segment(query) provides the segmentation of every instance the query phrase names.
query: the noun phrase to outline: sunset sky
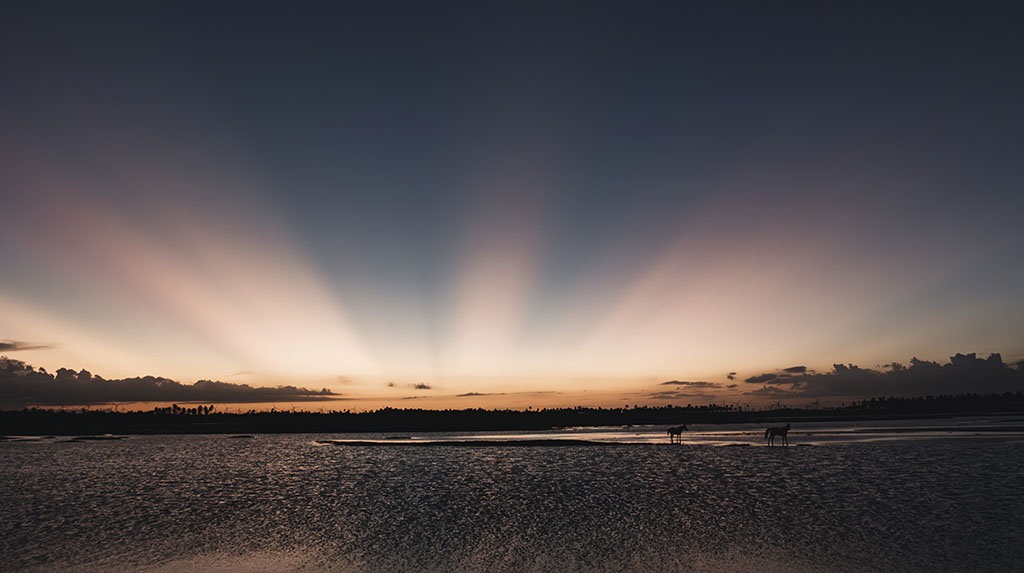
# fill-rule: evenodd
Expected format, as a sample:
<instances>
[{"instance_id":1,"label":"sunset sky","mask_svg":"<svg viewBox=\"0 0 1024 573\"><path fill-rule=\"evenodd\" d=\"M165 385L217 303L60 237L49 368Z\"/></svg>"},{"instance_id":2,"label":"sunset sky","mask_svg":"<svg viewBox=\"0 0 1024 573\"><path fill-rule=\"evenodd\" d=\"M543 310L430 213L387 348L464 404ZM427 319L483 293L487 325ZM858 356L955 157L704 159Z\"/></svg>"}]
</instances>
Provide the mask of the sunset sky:
<instances>
[{"instance_id":1,"label":"sunset sky","mask_svg":"<svg viewBox=\"0 0 1024 573\"><path fill-rule=\"evenodd\" d=\"M836 362L872 367L913 357L943 361L956 352L1001 353L1007 361L1024 359L1024 47L1020 4L713 2L349 2L176 2L23 2L0 8L0 340L4 355L49 369L84 368L109 378L155 374L188 383L203 378L255 385L292 384L328 388L370 404L452 406L642 403L664 380L707 381L723 385L679 401L726 399L750 387L727 389L728 381L796 365L827 371Z\"/></svg>"}]
</instances>

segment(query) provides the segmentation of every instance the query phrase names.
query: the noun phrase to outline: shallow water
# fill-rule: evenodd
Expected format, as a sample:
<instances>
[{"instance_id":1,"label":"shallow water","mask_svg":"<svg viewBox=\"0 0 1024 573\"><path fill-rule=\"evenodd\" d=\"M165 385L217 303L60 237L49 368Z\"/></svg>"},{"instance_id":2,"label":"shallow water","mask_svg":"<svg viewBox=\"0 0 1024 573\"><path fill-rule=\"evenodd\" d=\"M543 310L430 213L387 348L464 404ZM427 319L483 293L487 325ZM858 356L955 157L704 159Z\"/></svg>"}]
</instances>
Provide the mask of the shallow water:
<instances>
[{"instance_id":1,"label":"shallow water","mask_svg":"<svg viewBox=\"0 0 1024 573\"><path fill-rule=\"evenodd\" d=\"M5 518L0 521L0 570L295 570L562 570L758 570L762 571L825 570L1024 570L1024 499L1020 486L1024 465L1024 443L1018 439L855 441L785 448L650 444L558 447L410 447L322 445L315 441L345 436L302 435L261 435L247 441L220 436L146 436L114 441L11 441L0 443L0 497Z\"/></svg>"}]
</instances>

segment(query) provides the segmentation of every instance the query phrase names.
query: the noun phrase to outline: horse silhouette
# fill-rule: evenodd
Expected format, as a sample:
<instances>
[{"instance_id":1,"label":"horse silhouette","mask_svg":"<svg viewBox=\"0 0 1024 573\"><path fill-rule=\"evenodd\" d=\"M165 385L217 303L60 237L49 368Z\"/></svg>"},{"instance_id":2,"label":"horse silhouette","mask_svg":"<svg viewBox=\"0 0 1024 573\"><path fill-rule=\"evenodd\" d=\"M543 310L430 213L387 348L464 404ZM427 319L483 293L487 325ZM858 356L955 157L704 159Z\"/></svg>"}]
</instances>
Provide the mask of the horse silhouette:
<instances>
[{"instance_id":1,"label":"horse silhouette","mask_svg":"<svg viewBox=\"0 0 1024 573\"><path fill-rule=\"evenodd\" d=\"M788 432L792 425L788 423L785 426L769 427L765 430L765 438L768 442L769 445L774 445L775 436L779 436L782 438L783 444L788 446Z\"/></svg>"},{"instance_id":2,"label":"horse silhouette","mask_svg":"<svg viewBox=\"0 0 1024 573\"><path fill-rule=\"evenodd\" d=\"M682 443L682 431L688 431L688 427L684 424L677 427L669 428L668 430L668 434L670 438L670 443Z\"/></svg>"}]
</instances>

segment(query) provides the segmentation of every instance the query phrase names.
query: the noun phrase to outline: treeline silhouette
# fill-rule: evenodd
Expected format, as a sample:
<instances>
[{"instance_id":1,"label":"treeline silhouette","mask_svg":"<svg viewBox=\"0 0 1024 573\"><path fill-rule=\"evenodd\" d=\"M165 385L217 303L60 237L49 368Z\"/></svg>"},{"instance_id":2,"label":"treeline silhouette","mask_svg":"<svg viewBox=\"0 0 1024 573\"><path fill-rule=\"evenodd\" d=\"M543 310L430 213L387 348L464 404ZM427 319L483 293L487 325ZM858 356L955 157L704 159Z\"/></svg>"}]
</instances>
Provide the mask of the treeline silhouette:
<instances>
[{"instance_id":1,"label":"treeline silhouette","mask_svg":"<svg viewBox=\"0 0 1024 573\"><path fill-rule=\"evenodd\" d=\"M331 433L532 430L587 426L630 426L672 424L715 424L769 422L778 420L809 421L901 418L1024 412L1024 391L997 394L969 394L926 396L912 398L878 397L829 408L779 408L768 410L749 410L736 405L640 406L617 408L596 408L586 407L515 410L461 409L430 410L385 408L361 412L347 411L315 412L292 410L251 411L239 414L219 411L213 405L160 407L147 412L124 412L30 408L0 412L0 435L66 435L194 433Z\"/></svg>"}]
</instances>

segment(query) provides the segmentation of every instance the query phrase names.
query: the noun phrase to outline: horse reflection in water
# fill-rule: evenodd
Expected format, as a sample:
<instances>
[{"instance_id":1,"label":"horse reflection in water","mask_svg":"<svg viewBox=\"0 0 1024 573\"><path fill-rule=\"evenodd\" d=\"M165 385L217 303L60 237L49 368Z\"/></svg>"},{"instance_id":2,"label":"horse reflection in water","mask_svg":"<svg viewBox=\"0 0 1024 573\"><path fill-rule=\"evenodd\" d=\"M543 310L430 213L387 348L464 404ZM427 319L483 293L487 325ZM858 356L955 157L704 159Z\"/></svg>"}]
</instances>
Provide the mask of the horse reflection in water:
<instances>
[{"instance_id":1,"label":"horse reflection in water","mask_svg":"<svg viewBox=\"0 0 1024 573\"><path fill-rule=\"evenodd\" d=\"M774 441L777 436L782 438L782 444L788 446L788 432L792 425L788 423L784 426L774 427L770 427L765 430L765 438L769 445L774 445Z\"/></svg>"},{"instance_id":2,"label":"horse reflection in water","mask_svg":"<svg viewBox=\"0 0 1024 573\"><path fill-rule=\"evenodd\" d=\"M670 443L682 443L682 432L689 431L685 424L677 427L669 428L668 430L668 434L670 438Z\"/></svg>"}]
</instances>

